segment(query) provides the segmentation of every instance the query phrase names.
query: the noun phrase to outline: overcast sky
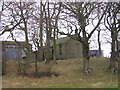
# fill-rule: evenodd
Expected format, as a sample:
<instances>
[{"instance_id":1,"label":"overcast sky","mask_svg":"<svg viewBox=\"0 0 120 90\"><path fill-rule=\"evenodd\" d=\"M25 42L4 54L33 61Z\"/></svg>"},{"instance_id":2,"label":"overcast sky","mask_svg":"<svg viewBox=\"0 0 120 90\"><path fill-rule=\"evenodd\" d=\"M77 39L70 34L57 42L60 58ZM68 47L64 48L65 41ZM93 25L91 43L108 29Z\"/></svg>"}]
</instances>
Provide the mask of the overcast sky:
<instances>
[{"instance_id":1,"label":"overcast sky","mask_svg":"<svg viewBox=\"0 0 120 90\"><path fill-rule=\"evenodd\" d=\"M110 55L111 47L110 43L106 43L103 41L105 41L103 37L105 37L102 35L106 35L104 33L106 32L102 32L101 35L102 49L105 57L109 57ZM92 36L92 40L93 39L95 40L91 42L90 47L91 50L95 50L98 49L97 38L97 32L94 32L96 33ZM0 41L7 41L5 40L9 41L13 41L12 40L9 35L10 35L9 32L7 32L1 36L0 37ZM24 37L23 33L21 34L17 34L19 33L14 32L16 35L18 41L24 41L25 40ZM89 29L93 28L91 27L91 26L87 28ZM109 33L108 33L109 35L111 34ZM13 1L15 0L11 0ZM16 0L18 1L20 0ZM9 1L10 0L8 0L8 1ZM29 0L29 1L30 1L31 0ZM36 1L37 1L38 0L36 0ZM65 30L64 29L64 31L65 31Z\"/></svg>"}]
</instances>

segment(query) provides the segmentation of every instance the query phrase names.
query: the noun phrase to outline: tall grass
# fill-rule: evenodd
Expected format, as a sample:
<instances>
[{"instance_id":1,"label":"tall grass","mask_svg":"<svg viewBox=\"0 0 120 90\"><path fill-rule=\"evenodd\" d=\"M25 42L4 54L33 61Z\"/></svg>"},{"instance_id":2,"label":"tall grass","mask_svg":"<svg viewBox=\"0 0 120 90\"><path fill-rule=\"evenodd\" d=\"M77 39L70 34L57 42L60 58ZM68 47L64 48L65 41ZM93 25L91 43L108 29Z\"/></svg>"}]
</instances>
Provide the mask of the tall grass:
<instances>
[{"instance_id":1,"label":"tall grass","mask_svg":"<svg viewBox=\"0 0 120 90\"><path fill-rule=\"evenodd\" d=\"M38 68L39 72L47 72L47 71L51 66L51 72L61 73L60 74L60 76L56 77L45 77L37 78L25 77L19 76L15 73L17 73L16 68L17 64L16 62L12 60L7 62L7 75L3 76L3 81L2 79L3 84L3 88L38 88L117 88L118 83L118 79L117 75L114 75L107 71L107 69L109 65L109 59L105 58L91 58L90 64L92 69L92 74L88 76L86 76L83 74L82 73L82 65L83 67L82 59L78 59L62 60L57 60L57 64L53 64L51 61L50 65L46 64L43 62L39 62L38 64ZM32 63L31 66L30 72L34 72L35 68L34 67L34 63Z\"/></svg>"}]
</instances>

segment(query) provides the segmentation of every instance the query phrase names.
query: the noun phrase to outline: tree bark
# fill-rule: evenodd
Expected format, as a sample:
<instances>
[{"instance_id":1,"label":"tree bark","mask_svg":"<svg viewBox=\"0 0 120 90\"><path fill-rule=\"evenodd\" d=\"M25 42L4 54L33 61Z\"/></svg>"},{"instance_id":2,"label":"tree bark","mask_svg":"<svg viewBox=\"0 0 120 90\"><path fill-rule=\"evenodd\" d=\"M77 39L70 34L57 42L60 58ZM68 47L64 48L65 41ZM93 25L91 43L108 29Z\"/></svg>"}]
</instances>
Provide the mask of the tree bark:
<instances>
[{"instance_id":1,"label":"tree bark","mask_svg":"<svg viewBox=\"0 0 120 90\"><path fill-rule=\"evenodd\" d=\"M2 1L2 5L1 8L2 8L0 12L0 25L1 23L1 19L2 13L4 10L4 0Z\"/></svg>"},{"instance_id":2,"label":"tree bark","mask_svg":"<svg viewBox=\"0 0 120 90\"><path fill-rule=\"evenodd\" d=\"M89 61L90 63L89 50L89 43L88 42L89 38L87 36L85 28L86 24L85 21L86 23L85 19L84 15L82 19L84 20L80 21L81 22L81 26L83 37L82 36L83 40L82 38L83 44L82 42L83 52L83 73L87 75L89 75L91 71L90 70Z\"/></svg>"},{"instance_id":3,"label":"tree bark","mask_svg":"<svg viewBox=\"0 0 120 90\"><path fill-rule=\"evenodd\" d=\"M35 52L35 71L38 72L38 67L37 63L38 59L38 52Z\"/></svg>"},{"instance_id":4,"label":"tree bark","mask_svg":"<svg viewBox=\"0 0 120 90\"><path fill-rule=\"evenodd\" d=\"M50 39L51 39L51 31L50 31L51 30L51 25L50 25L50 12L49 12L49 2L47 4L48 5L47 7L48 7L48 15L47 14L45 10L45 6L44 6L44 11L45 11L45 19L46 19L46 63L49 63L50 62ZM49 16L47 17L47 16Z\"/></svg>"},{"instance_id":5,"label":"tree bark","mask_svg":"<svg viewBox=\"0 0 120 90\"><path fill-rule=\"evenodd\" d=\"M30 50L30 46L28 36L27 25L27 21L24 16L22 8L20 8L21 13L21 17L23 21L24 25L25 38L26 42L25 40L26 48L26 56L27 56L25 60L25 65L26 63L25 68L25 73L24 74L28 73L28 69L30 68L30 57L31 55ZM21 1L20 4L21 6Z\"/></svg>"},{"instance_id":6,"label":"tree bark","mask_svg":"<svg viewBox=\"0 0 120 90\"><path fill-rule=\"evenodd\" d=\"M98 44L99 52L99 56L102 56L101 44L100 39L100 30L98 30Z\"/></svg>"},{"instance_id":7,"label":"tree bark","mask_svg":"<svg viewBox=\"0 0 120 90\"><path fill-rule=\"evenodd\" d=\"M90 68L90 63L89 50L89 45L87 41L85 42L87 43L82 43L83 51L83 73L87 75L89 75L91 73Z\"/></svg>"},{"instance_id":8,"label":"tree bark","mask_svg":"<svg viewBox=\"0 0 120 90\"><path fill-rule=\"evenodd\" d=\"M41 14L40 19L40 44L42 48L43 46L43 38L42 40L43 36L43 13L42 6L42 2L40 2L40 16Z\"/></svg>"},{"instance_id":9,"label":"tree bark","mask_svg":"<svg viewBox=\"0 0 120 90\"><path fill-rule=\"evenodd\" d=\"M56 61L56 38L55 40L56 33L55 35L56 31L56 28L54 28L54 32L53 43L54 44L53 47L53 60Z\"/></svg>"},{"instance_id":10,"label":"tree bark","mask_svg":"<svg viewBox=\"0 0 120 90\"><path fill-rule=\"evenodd\" d=\"M115 50L116 48L116 43L115 45L116 39L116 34L114 29L112 29L111 32L112 43L111 44L111 53L110 64L109 68L112 73L116 73L117 71L117 59L116 61L117 54Z\"/></svg>"}]
</instances>

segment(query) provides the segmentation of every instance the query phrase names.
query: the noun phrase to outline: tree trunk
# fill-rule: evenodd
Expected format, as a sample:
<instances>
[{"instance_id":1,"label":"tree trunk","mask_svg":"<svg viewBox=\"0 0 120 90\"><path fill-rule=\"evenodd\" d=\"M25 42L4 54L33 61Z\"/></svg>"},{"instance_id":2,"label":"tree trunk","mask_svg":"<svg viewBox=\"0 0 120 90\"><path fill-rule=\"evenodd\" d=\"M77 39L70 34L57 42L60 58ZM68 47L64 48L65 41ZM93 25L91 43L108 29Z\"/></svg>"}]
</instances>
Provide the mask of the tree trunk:
<instances>
[{"instance_id":1,"label":"tree trunk","mask_svg":"<svg viewBox=\"0 0 120 90\"><path fill-rule=\"evenodd\" d=\"M117 60L119 60L119 51L120 47L119 43L120 43L117 39L116 41L116 45L117 51Z\"/></svg>"},{"instance_id":2,"label":"tree trunk","mask_svg":"<svg viewBox=\"0 0 120 90\"><path fill-rule=\"evenodd\" d=\"M116 73L117 71L117 59L116 61L117 54L115 50L116 48L115 43L116 39L116 35L113 29L111 32L112 41L111 46L111 53L110 64L109 68L112 73Z\"/></svg>"},{"instance_id":3,"label":"tree trunk","mask_svg":"<svg viewBox=\"0 0 120 90\"><path fill-rule=\"evenodd\" d=\"M31 57L30 59L31 54L30 51L30 47L29 43L26 42L26 49L27 47L26 52L26 54L25 65L26 63L25 68L25 74L29 72L28 70L30 69L30 63Z\"/></svg>"},{"instance_id":4,"label":"tree trunk","mask_svg":"<svg viewBox=\"0 0 120 90\"><path fill-rule=\"evenodd\" d=\"M43 15L42 6L42 2L40 2L40 14L41 12L40 21L40 42L41 48L43 45L43 39L42 41L43 35Z\"/></svg>"},{"instance_id":5,"label":"tree trunk","mask_svg":"<svg viewBox=\"0 0 120 90\"><path fill-rule=\"evenodd\" d=\"M61 9L61 3L59 3L58 13L57 14L55 18L55 23L53 36L54 36L53 42L54 44L53 48L54 52L53 55L54 53L53 57L55 64L56 62L56 36L58 40L58 17L60 13ZM57 36L56 34L57 31Z\"/></svg>"},{"instance_id":6,"label":"tree trunk","mask_svg":"<svg viewBox=\"0 0 120 90\"><path fill-rule=\"evenodd\" d=\"M48 29L47 34L47 41L46 39L47 46L47 50L46 55L47 53L46 57L47 55L46 59L49 63L50 57L50 31Z\"/></svg>"},{"instance_id":7,"label":"tree trunk","mask_svg":"<svg viewBox=\"0 0 120 90\"><path fill-rule=\"evenodd\" d=\"M44 11L45 11L46 25L46 63L49 63L50 61L50 57L51 59L50 54L50 47L51 33L51 25L50 22L51 24L50 19L49 4L49 1L47 5L48 5L48 16L47 18L47 14L45 10ZM45 9L45 7L43 8Z\"/></svg>"},{"instance_id":8,"label":"tree trunk","mask_svg":"<svg viewBox=\"0 0 120 90\"><path fill-rule=\"evenodd\" d=\"M4 10L4 0L3 0L0 13L0 26L1 24L1 19L2 13Z\"/></svg>"},{"instance_id":9,"label":"tree trunk","mask_svg":"<svg viewBox=\"0 0 120 90\"><path fill-rule=\"evenodd\" d=\"M38 72L38 67L37 63L38 59L38 52L36 52L35 55L35 71Z\"/></svg>"},{"instance_id":10,"label":"tree trunk","mask_svg":"<svg viewBox=\"0 0 120 90\"><path fill-rule=\"evenodd\" d=\"M26 70L26 73L28 73L28 69L30 68L30 57L31 55L30 50L30 46L28 38L27 26L27 22L25 21L24 20L25 30L24 28L25 33L26 45L26 57L27 55L26 60L26 68L25 66Z\"/></svg>"},{"instance_id":11,"label":"tree trunk","mask_svg":"<svg viewBox=\"0 0 120 90\"><path fill-rule=\"evenodd\" d=\"M31 55L30 50L30 46L28 38L27 26L27 22L24 17L23 12L22 8L21 10L20 8L21 12L21 17L23 20L24 26L25 38L26 42L25 40L26 48L26 54L25 63L24 74L28 73L28 69L30 68L30 57Z\"/></svg>"},{"instance_id":12,"label":"tree trunk","mask_svg":"<svg viewBox=\"0 0 120 90\"><path fill-rule=\"evenodd\" d=\"M100 37L100 30L98 30L98 44L99 52L99 56L102 56L101 46Z\"/></svg>"},{"instance_id":13,"label":"tree trunk","mask_svg":"<svg viewBox=\"0 0 120 90\"><path fill-rule=\"evenodd\" d=\"M90 62L89 59L89 46L87 34L85 28L86 24L86 20L84 16L81 17L83 17L83 21L81 21L81 23L82 27L81 25L83 36L83 44L82 42L83 48L83 72L84 74L89 75L90 74L90 70L89 63Z\"/></svg>"},{"instance_id":14,"label":"tree trunk","mask_svg":"<svg viewBox=\"0 0 120 90\"><path fill-rule=\"evenodd\" d=\"M55 38L56 34L55 36L56 30L56 28L54 28L54 34L53 45L54 43L53 48L53 60L56 61L56 39Z\"/></svg>"},{"instance_id":15,"label":"tree trunk","mask_svg":"<svg viewBox=\"0 0 120 90\"><path fill-rule=\"evenodd\" d=\"M89 63L90 65L90 61L89 58L90 60L89 53L89 45L87 41L85 45L85 43L82 44L83 48L83 70L84 74L89 75L91 73Z\"/></svg>"},{"instance_id":16,"label":"tree trunk","mask_svg":"<svg viewBox=\"0 0 120 90\"><path fill-rule=\"evenodd\" d=\"M82 33L83 35L82 39L83 43L82 41L83 53L83 72L84 74L89 75L91 73L89 65L90 60L89 62L89 60L90 56L89 58L90 54L89 56L89 43L88 42L89 38L87 36L86 29L85 31L86 24L86 20L83 14L82 19L82 21L79 21L81 24Z\"/></svg>"}]
</instances>

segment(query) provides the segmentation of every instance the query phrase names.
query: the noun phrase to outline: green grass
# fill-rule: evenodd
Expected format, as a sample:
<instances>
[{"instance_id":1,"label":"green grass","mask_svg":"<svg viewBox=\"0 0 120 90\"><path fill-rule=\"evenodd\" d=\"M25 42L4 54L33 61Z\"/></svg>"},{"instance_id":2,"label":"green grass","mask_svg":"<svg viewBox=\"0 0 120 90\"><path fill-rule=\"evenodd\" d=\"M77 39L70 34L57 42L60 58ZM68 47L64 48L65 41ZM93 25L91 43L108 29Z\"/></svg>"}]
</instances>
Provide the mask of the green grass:
<instances>
[{"instance_id":1,"label":"green grass","mask_svg":"<svg viewBox=\"0 0 120 90\"><path fill-rule=\"evenodd\" d=\"M64 60L57 60L58 64L53 65L51 71L57 72L60 73L60 76L56 77L49 77L33 78L18 76L17 77L15 66L17 65L12 61L7 62L7 72L8 74L4 76L3 77L2 84L3 82L3 88L117 88L118 82L118 80L117 75L114 75L107 71L107 70L109 63L109 59L103 58L92 58L90 63L92 70L93 71L91 75L87 76L83 75L81 71L83 63L82 64L82 59L78 59ZM45 65L42 61L40 64L39 62L39 70L42 71L47 71L47 70L49 67L49 65ZM34 65L32 65L31 73L34 69Z\"/></svg>"}]
</instances>

